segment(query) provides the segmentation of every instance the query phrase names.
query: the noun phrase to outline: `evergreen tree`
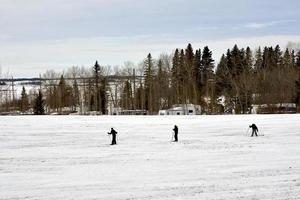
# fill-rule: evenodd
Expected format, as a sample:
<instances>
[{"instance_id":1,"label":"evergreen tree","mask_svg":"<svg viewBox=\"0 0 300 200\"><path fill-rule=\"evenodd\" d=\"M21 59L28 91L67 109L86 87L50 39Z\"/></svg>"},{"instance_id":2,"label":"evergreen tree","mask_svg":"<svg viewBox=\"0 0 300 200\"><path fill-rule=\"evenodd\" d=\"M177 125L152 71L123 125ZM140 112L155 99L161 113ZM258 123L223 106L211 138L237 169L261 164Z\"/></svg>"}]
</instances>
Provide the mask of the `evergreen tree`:
<instances>
[{"instance_id":1,"label":"evergreen tree","mask_svg":"<svg viewBox=\"0 0 300 200\"><path fill-rule=\"evenodd\" d=\"M300 50L299 50L296 55L296 59L295 66L300 68Z\"/></svg>"},{"instance_id":2,"label":"evergreen tree","mask_svg":"<svg viewBox=\"0 0 300 200\"><path fill-rule=\"evenodd\" d=\"M48 101L48 105L50 108L51 109L55 109L57 112L60 106L60 102L58 92L57 86L56 88L55 84L52 88L51 86L49 93L50 97L47 97Z\"/></svg>"},{"instance_id":3,"label":"evergreen tree","mask_svg":"<svg viewBox=\"0 0 300 200\"><path fill-rule=\"evenodd\" d=\"M99 101L100 109L101 114L107 114L107 93L106 95L107 87L108 87L107 84L107 79L106 77L101 80L101 86L99 92L99 97L100 103Z\"/></svg>"},{"instance_id":4,"label":"evergreen tree","mask_svg":"<svg viewBox=\"0 0 300 200\"><path fill-rule=\"evenodd\" d=\"M261 48L259 47L255 54L255 62L254 67L255 71L257 71L261 69L262 69L263 62L263 58Z\"/></svg>"},{"instance_id":5,"label":"evergreen tree","mask_svg":"<svg viewBox=\"0 0 300 200\"><path fill-rule=\"evenodd\" d=\"M44 105L43 95L40 89L38 93L38 94L35 99L34 104L34 114L37 115L41 115L45 114L45 110Z\"/></svg>"},{"instance_id":6,"label":"evergreen tree","mask_svg":"<svg viewBox=\"0 0 300 200\"><path fill-rule=\"evenodd\" d=\"M187 92L186 88L187 86L188 74L185 61L185 54L183 48L180 52L179 57L179 61L178 78L179 96L179 103L182 104L186 104L187 102Z\"/></svg>"},{"instance_id":7,"label":"evergreen tree","mask_svg":"<svg viewBox=\"0 0 300 200\"><path fill-rule=\"evenodd\" d=\"M204 78L204 82L207 82L207 80L213 77L214 61L212 58L212 53L209 49L207 45L205 48L204 46L202 57L202 62Z\"/></svg>"},{"instance_id":8,"label":"evergreen tree","mask_svg":"<svg viewBox=\"0 0 300 200\"><path fill-rule=\"evenodd\" d=\"M75 107L79 106L80 102L80 94L77 81L75 78L73 85L73 90L72 95L73 93L72 101L72 105Z\"/></svg>"},{"instance_id":9,"label":"evergreen tree","mask_svg":"<svg viewBox=\"0 0 300 200\"><path fill-rule=\"evenodd\" d=\"M223 54L217 67L216 72L216 94L220 96L223 95L228 96L231 89L230 75L228 70L227 63L227 59L225 55Z\"/></svg>"},{"instance_id":10,"label":"evergreen tree","mask_svg":"<svg viewBox=\"0 0 300 200\"><path fill-rule=\"evenodd\" d=\"M136 93L135 100L136 109L144 110L145 108L145 100L144 89L142 84L140 84L140 85L137 89Z\"/></svg>"},{"instance_id":11,"label":"evergreen tree","mask_svg":"<svg viewBox=\"0 0 300 200\"><path fill-rule=\"evenodd\" d=\"M130 82L128 80L124 82L123 92L121 96L122 96L121 101L121 105L123 109L132 109L133 105L132 107L132 90Z\"/></svg>"},{"instance_id":12,"label":"evergreen tree","mask_svg":"<svg viewBox=\"0 0 300 200\"><path fill-rule=\"evenodd\" d=\"M263 54L262 59L263 57L262 62L262 68L265 69L269 68L270 64L269 66L270 61L270 57L269 55L270 53L268 47L264 47Z\"/></svg>"},{"instance_id":13,"label":"evergreen tree","mask_svg":"<svg viewBox=\"0 0 300 200\"><path fill-rule=\"evenodd\" d=\"M67 99L66 90L66 83L64 78L63 75L61 75L60 80L58 85L59 97L59 102L60 106L59 106L60 108L65 107L67 103L66 104Z\"/></svg>"},{"instance_id":14,"label":"evergreen tree","mask_svg":"<svg viewBox=\"0 0 300 200\"><path fill-rule=\"evenodd\" d=\"M196 95L196 79L194 75L194 66L195 58L193 49L191 44L188 44L188 45L185 51L185 60L187 75L187 76L191 78L187 78L186 81L185 89L187 92L187 98L188 102L195 103Z\"/></svg>"},{"instance_id":15,"label":"evergreen tree","mask_svg":"<svg viewBox=\"0 0 300 200\"><path fill-rule=\"evenodd\" d=\"M214 73L213 68L214 70L214 61L212 58L212 53L209 49L207 45L203 50L201 62L202 66L202 70L201 79L203 83L203 93L206 100L203 105L204 109L206 112L211 113L213 112L213 107L215 103L215 97L214 90L215 88L214 83L215 85Z\"/></svg>"},{"instance_id":16,"label":"evergreen tree","mask_svg":"<svg viewBox=\"0 0 300 200\"><path fill-rule=\"evenodd\" d=\"M149 53L147 57L144 62L144 68L145 68L144 72L144 76L145 82L144 80L145 88L145 100L146 110L148 110L151 114L154 113L154 87L153 83L154 77L154 62L150 53Z\"/></svg>"},{"instance_id":17,"label":"evergreen tree","mask_svg":"<svg viewBox=\"0 0 300 200\"><path fill-rule=\"evenodd\" d=\"M58 86L58 93L59 103L60 113L62 110L62 108L68 108L72 106L73 106L72 91L72 89L66 82L63 75L61 75L60 80Z\"/></svg>"},{"instance_id":18,"label":"evergreen tree","mask_svg":"<svg viewBox=\"0 0 300 200\"><path fill-rule=\"evenodd\" d=\"M95 97L94 103L95 101L96 111L100 111L101 110L100 105L101 104L100 101L100 89L99 85L101 72L101 68L99 64L98 65L98 61L96 61L95 65L93 67L94 78L95 86L95 90L94 94L95 93L93 96Z\"/></svg>"},{"instance_id":19,"label":"evergreen tree","mask_svg":"<svg viewBox=\"0 0 300 200\"><path fill-rule=\"evenodd\" d=\"M293 49L291 52L291 67L295 68L296 61L296 57L295 52Z\"/></svg>"},{"instance_id":20,"label":"evergreen tree","mask_svg":"<svg viewBox=\"0 0 300 200\"><path fill-rule=\"evenodd\" d=\"M22 88L21 97L20 104L20 108L21 112L24 112L28 110L29 108L29 99L24 86Z\"/></svg>"},{"instance_id":21,"label":"evergreen tree","mask_svg":"<svg viewBox=\"0 0 300 200\"><path fill-rule=\"evenodd\" d=\"M287 47L286 49L282 59L282 65L284 68L288 68L292 66L292 61L289 49Z\"/></svg>"},{"instance_id":22,"label":"evergreen tree","mask_svg":"<svg viewBox=\"0 0 300 200\"><path fill-rule=\"evenodd\" d=\"M282 53L279 45L276 45L274 52L274 57L276 66L280 66L282 61Z\"/></svg>"},{"instance_id":23,"label":"evergreen tree","mask_svg":"<svg viewBox=\"0 0 300 200\"><path fill-rule=\"evenodd\" d=\"M201 49L197 50L196 49L194 60L193 72L193 76L194 92L195 97L194 102L196 104L200 104L201 98L201 91L202 87L201 76L202 67L201 54Z\"/></svg>"},{"instance_id":24,"label":"evergreen tree","mask_svg":"<svg viewBox=\"0 0 300 200\"><path fill-rule=\"evenodd\" d=\"M243 51L240 51L237 45L234 45L233 49L231 50L232 64L233 64L232 67L232 71L233 77L237 77L241 75L239 74L242 74L244 69L243 62L243 55L244 57Z\"/></svg>"},{"instance_id":25,"label":"evergreen tree","mask_svg":"<svg viewBox=\"0 0 300 200\"><path fill-rule=\"evenodd\" d=\"M167 104L169 87L169 80L167 72L165 68L164 67L163 60L161 59L159 59L157 65L157 74L155 84L156 82L155 86L157 94L157 101L158 107L159 109L163 108L167 108Z\"/></svg>"},{"instance_id":26,"label":"evergreen tree","mask_svg":"<svg viewBox=\"0 0 300 200\"><path fill-rule=\"evenodd\" d=\"M95 101L94 89L94 85L92 84L92 80L90 79L88 79L87 90L87 94L86 96L87 100L86 98L87 105L89 109L89 111L94 111L96 110Z\"/></svg>"},{"instance_id":27,"label":"evergreen tree","mask_svg":"<svg viewBox=\"0 0 300 200\"><path fill-rule=\"evenodd\" d=\"M213 73L214 65L214 60L212 58L212 53L209 49L207 45L206 47L204 47L202 55L202 62L203 72L202 70L203 77L202 75L203 84L205 87L205 92L206 96L209 96L209 82L214 79L213 78L214 71Z\"/></svg>"},{"instance_id":28,"label":"evergreen tree","mask_svg":"<svg viewBox=\"0 0 300 200\"><path fill-rule=\"evenodd\" d=\"M180 50L176 49L174 54L172 62L171 77L171 84L173 96L173 104L175 104L179 103L179 97L180 93L179 84L179 64L180 66L179 59L179 51Z\"/></svg>"},{"instance_id":29,"label":"evergreen tree","mask_svg":"<svg viewBox=\"0 0 300 200\"><path fill-rule=\"evenodd\" d=\"M248 72L252 71L253 67L253 57L252 52L249 46L248 48L247 46L246 50L245 61L244 65L245 63L245 70Z\"/></svg>"}]
</instances>

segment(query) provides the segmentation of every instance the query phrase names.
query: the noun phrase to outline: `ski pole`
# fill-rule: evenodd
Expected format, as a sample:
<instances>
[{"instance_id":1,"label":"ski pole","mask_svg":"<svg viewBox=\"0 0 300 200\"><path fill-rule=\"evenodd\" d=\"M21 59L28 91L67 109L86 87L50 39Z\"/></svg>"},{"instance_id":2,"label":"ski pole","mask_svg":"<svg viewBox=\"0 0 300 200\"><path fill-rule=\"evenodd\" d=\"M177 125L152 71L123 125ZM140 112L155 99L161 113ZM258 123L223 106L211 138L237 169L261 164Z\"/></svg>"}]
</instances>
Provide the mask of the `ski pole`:
<instances>
[{"instance_id":1,"label":"ski pole","mask_svg":"<svg viewBox=\"0 0 300 200\"><path fill-rule=\"evenodd\" d=\"M109 132L108 135L107 135L109 139L109 144L111 140L111 138Z\"/></svg>"},{"instance_id":2,"label":"ski pole","mask_svg":"<svg viewBox=\"0 0 300 200\"><path fill-rule=\"evenodd\" d=\"M246 134L247 137L248 135L248 134L250 127L248 127Z\"/></svg>"},{"instance_id":3,"label":"ski pole","mask_svg":"<svg viewBox=\"0 0 300 200\"><path fill-rule=\"evenodd\" d=\"M171 142L172 142L174 137L174 133L172 133Z\"/></svg>"}]
</instances>

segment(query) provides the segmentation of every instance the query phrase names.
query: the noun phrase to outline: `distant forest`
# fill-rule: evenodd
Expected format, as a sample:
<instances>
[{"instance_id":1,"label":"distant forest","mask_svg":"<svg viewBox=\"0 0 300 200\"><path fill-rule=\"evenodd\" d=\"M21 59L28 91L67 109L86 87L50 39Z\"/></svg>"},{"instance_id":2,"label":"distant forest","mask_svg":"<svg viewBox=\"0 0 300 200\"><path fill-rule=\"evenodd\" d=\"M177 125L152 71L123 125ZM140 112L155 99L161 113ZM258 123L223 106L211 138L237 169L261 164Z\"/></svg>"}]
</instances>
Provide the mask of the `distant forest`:
<instances>
[{"instance_id":1,"label":"distant forest","mask_svg":"<svg viewBox=\"0 0 300 200\"><path fill-rule=\"evenodd\" d=\"M137 67L128 61L123 68L101 66L97 61L93 67L88 68L82 67L72 67L62 75L50 70L44 74L43 78L60 77L58 81L53 80L43 84L40 90L31 95L23 88L21 97L13 102L5 102L0 105L2 111L14 104L14 109L24 113L30 111L36 114L44 114L55 112L62 113L67 111L78 112L84 108L87 112L95 111L101 114L107 114L109 103L114 107L126 110L144 110L149 114L157 114L159 110L171 108L175 104L194 104L201 105L203 114L219 114L228 113L245 114L250 113L254 105L267 107L270 114L274 109L274 105L289 103L295 105L298 112L300 111L300 51L296 52L290 48L282 50L279 46L259 48L254 50L248 48L240 48L236 45L221 56L219 63L215 63L211 50L207 46L202 49L194 49L189 43L185 49L177 49L171 54L162 54L157 58L153 58L150 52ZM118 77L127 77L116 81L112 86L108 81L108 75L114 75ZM135 80L135 76L143 77Z\"/></svg>"}]
</instances>

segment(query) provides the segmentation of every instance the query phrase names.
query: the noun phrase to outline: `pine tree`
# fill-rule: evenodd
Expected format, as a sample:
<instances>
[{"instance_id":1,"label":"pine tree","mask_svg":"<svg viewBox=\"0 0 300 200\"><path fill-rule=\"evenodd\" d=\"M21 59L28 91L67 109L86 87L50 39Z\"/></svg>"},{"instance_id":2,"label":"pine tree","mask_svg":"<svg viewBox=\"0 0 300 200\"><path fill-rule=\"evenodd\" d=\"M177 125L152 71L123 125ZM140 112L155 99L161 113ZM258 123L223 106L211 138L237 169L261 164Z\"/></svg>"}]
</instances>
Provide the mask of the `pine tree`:
<instances>
[{"instance_id":1,"label":"pine tree","mask_svg":"<svg viewBox=\"0 0 300 200\"><path fill-rule=\"evenodd\" d=\"M63 75L62 74L58 85L58 95L59 101L58 99L60 111L61 113L62 109L63 108L68 108L74 105L73 104L74 99L72 99L72 88L67 84Z\"/></svg>"},{"instance_id":2,"label":"pine tree","mask_svg":"<svg viewBox=\"0 0 300 200\"><path fill-rule=\"evenodd\" d=\"M145 100L144 93L144 89L142 84L140 84L140 85L137 89L136 93L135 100L136 109L144 110L145 108Z\"/></svg>"},{"instance_id":3,"label":"pine tree","mask_svg":"<svg viewBox=\"0 0 300 200\"><path fill-rule=\"evenodd\" d=\"M169 81L168 75L163 63L162 59L159 59L157 65L157 74L155 84L156 82L155 86L157 95L157 101L158 107L159 109L166 108L167 108L167 103L169 88Z\"/></svg>"},{"instance_id":4,"label":"pine tree","mask_svg":"<svg viewBox=\"0 0 300 200\"><path fill-rule=\"evenodd\" d=\"M152 114L154 111L154 87L153 83L154 77L154 62L150 53L149 53L147 57L144 62L144 68L145 68L144 72L145 82L144 80L145 88L145 100L146 110L147 110Z\"/></svg>"},{"instance_id":5,"label":"pine tree","mask_svg":"<svg viewBox=\"0 0 300 200\"><path fill-rule=\"evenodd\" d=\"M59 107L61 108L66 107L66 100L67 102L66 95L66 83L64 78L63 75L61 75L60 80L58 85L59 97Z\"/></svg>"},{"instance_id":6,"label":"pine tree","mask_svg":"<svg viewBox=\"0 0 300 200\"><path fill-rule=\"evenodd\" d=\"M295 67L300 70L300 50L299 50L296 55Z\"/></svg>"},{"instance_id":7,"label":"pine tree","mask_svg":"<svg viewBox=\"0 0 300 200\"><path fill-rule=\"evenodd\" d=\"M55 109L57 112L60 106L60 101L58 93L59 93L59 92L56 86L54 85L51 89L50 87L49 96L50 94L49 100L48 107L49 105L50 109Z\"/></svg>"},{"instance_id":8,"label":"pine tree","mask_svg":"<svg viewBox=\"0 0 300 200\"><path fill-rule=\"evenodd\" d=\"M38 93L38 94L35 99L34 104L34 114L37 115L43 115L45 114L45 110L44 105L43 95L40 89Z\"/></svg>"},{"instance_id":9,"label":"pine tree","mask_svg":"<svg viewBox=\"0 0 300 200\"><path fill-rule=\"evenodd\" d=\"M225 96L229 95L229 93L231 89L230 75L228 70L227 63L227 59L225 55L223 54L217 67L216 72L216 93L218 96L225 95Z\"/></svg>"},{"instance_id":10,"label":"pine tree","mask_svg":"<svg viewBox=\"0 0 300 200\"><path fill-rule=\"evenodd\" d=\"M233 63L232 70L233 77L237 77L241 74L242 74L244 69L243 62L243 57L244 55L242 50L239 50L238 46L236 45L235 44L232 50L231 49L232 63Z\"/></svg>"},{"instance_id":11,"label":"pine tree","mask_svg":"<svg viewBox=\"0 0 300 200\"><path fill-rule=\"evenodd\" d=\"M203 76L203 82L205 87L206 93L205 91L206 96L208 96L209 88L209 83L213 78L214 71L213 73L214 65L214 60L212 58L212 53L209 49L207 45L206 47L204 47L202 55L202 60L203 72L202 70Z\"/></svg>"},{"instance_id":12,"label":"pine tree","mask_svg":"<svg viewBox=\"0 0 300 200\"><path fill-rule=\"evenodd\" d=\"M201 49L197 50L196 49L194 60L193 72L193 76L194 92L195 97L194 102L196 104L200 104L201 98L201 91L202 87L201 76L202 67L201 54Z\"/></svg>"},{"instance_id":13,"label":"pine tree","mask_svg":"<svg viewBox=\"0 0 300 200\"><path fill-rule=\"evenodd\" d=\"M186 91L188 77L188 73L186 67L185 58L185 54L183 48L180 52L179 57L179 63L178 74L178 78L179 96L179 103L182 104L186 104L187 102L187 89Z\"/></svg>"},{"instance_id":14,"label":"pine tree","mask_svg":"<svg viewBox=\"0 0 300 200\"><path fill-rule=\"evenodd\" d=\"M100 101L100 89L99 84L100 80L101 68L99 64L98 65L98 61L96 61L95 65L93 67L94 78L95 86L95 91L93 97L94 95L95 99L94 102L95 100L96 111L100 111L101 110L100 105L101 104Z\"/></svg>"},{"instance_id":15,"label":"pine tree","mask_svg":"<svg viewBox=\"0 0 300 200\"><path fill-rule=\"evenodd\" d=\"M209 49L207 45L205 48L204 46L202 57L202 63L204 76L204 80L206 83L208 79L212 78L214 66L214 60L212 58L212 53Z\"/></svg>"},{"instance_id":16,"label":"pine tree","mask_svg":"<svg viewBox=\"0 0 300 200\"><path fill-rule=\"evenodd\" d=\"M100 103L99 101L100 111L102 115L107 114L107 95L106 93L108 85L107 84L107 79L106 77L101 80L101 84L99 92L99 97Z\"/></svg>"},{"instance_id":17,"label":"pine tree","mask_svg":"<svg viewBox=\"0 0 300 200\"><path fill-rule=\"evenodd\" d=\"M204 110L205 110L209 113L212 113L213 111L213 107L215 103L215 97L214 92L215 94L214 88L215 90L214 70L213 72L214 66L214 61L212 58L212 53L209 49L207 45L203 50L201 63L202 65L202 74L201 74L203 85L203 93L206 98L205 104L203 104Z\"/></svg>"},{"instance_id":18,"label":"pine tree","mask_svg":"<svg viewBox=\"0 0 300 200\"><path fill-rule=\"evenodd\" d=\"M21 95L20 106L21 112L24 112L28 110L29 108L29 99L24 86L23 85Z\"/></svg>"},{"instance_id":19,"label":"pine tree","mask_svg":"<svg viewBox=\"0 0 300 200\"><path fill-rule=\"evenodd\" d=\"M123 109L132 109L133 105L132 107L132 90L130 82L127 79L127 82L126 80L124 84L123 91L121 101L121 105Z\"/></svg>"},{"instance_id":20,"label":"pine tree","mask_svg":"<svg viewBox=\"0 0 300 200\"><path fill-rule=\"evenodd\" d=\"M295 52L293 49L291 52L291 67L295 68L296 61L296 57Z\"/></svg>"},{"instance_id":21,"label":"pine tree","mask_svg":"<svg viewBox=\"0 0 300 200\"><path fill-rule=\"evenodd\" d=\"M90 79L88 79L87 90L86 100L89 111L94 111L96 110L95 101L94 89L94 85L92 84L92 80Z\"/></svg>"},{"instance_id":22,"label":"pine tree","mask_svg":"<svg viewBox=\"0 0 300 200\"><path fill-rule=\"evenodd\" d=\"M194 56L194 52L191 44L188 44L188 45L185 51L185 61L187 73L187 77L191 77L186 80L186 85L185 89L187 92L187 98L188 102L196 103L194 101L196 97L196 80L194 76L194 64L195 60Z\"/></svg>"},{"instance_id":23,"label":"pine tree","mask_svg":"<svg viewBox=\"0 0 300 200\"><path fill-rule=\"evenodd\" d=\"M252 52L250 48L251 47L247 47L246 49L245 62L245 70L248 72L252 71L253 67L253 57Z\"/></svg>"},{"instance_id":24,"label":"pine tree","mask_svg":"<svg viewBox=\"0 0 300 200\"><path fill-rule=\"evenodd\" d=\"M75 78L73 85L73 90L72 95L73 93L72 101L72 105L75 107L79 106L80 102L80 94L77 81Z\"/></svg>"},{"instance_id":25,"label":"pine tree","mask_svg":"<svg viewBox=\"0 0 300 200\"><path fill-rule=\"evenodd\" d=\"M257 71L261 69L262 69L263 62L263 58L262 55L261 48L259 47L255 54L255 59L254 70Z\"/></svg>"},{"instance_id":26,"label":"pine tree","mask_svg":"<svg viewBox=\"0 0 300 200\"><path fill-rule=\"evenodd\" d=\"M286 48L285 52L282 59L282 65L284 68L288 68L291 67L292 60L291 57L290 52L288 48Z\"/></svg>"},{"instance_id":27,"label":"pine tree","mask_svg":"<svg viewBox=\"0 0 300 200\"><path fill-rule=\"evenodd\" d=\"M179 87L179 55L179 51L180 50L176 49L174 54L172 62L171 77L171 83L172 91L174 99L173 100L173 104L175 104L179 103L179 92L180 94Z\"/></svg>"},{"instance_id":28,"label":"pine tree","mask_svg":"<svg viewBox=\"0 0 300 200\"><path fill-rule=\"evenodd\" d=\"M270 58L269 53L270 55L269 49L266 47L264 47L262 58L263 58L262 61L262 68L265 69L269 68Z\"/></svg>"},{"instance_id":29,"label":"pine tree","mask_svg":"<svg viewBox=\"0 0 300 200\"><path fill-rule=\"evenodd\" d=\"M281 65L282 59L282 53L279 45L276 45L274 52L274 55L275 63L277 67Z\"/></svg>"}]
</instances>

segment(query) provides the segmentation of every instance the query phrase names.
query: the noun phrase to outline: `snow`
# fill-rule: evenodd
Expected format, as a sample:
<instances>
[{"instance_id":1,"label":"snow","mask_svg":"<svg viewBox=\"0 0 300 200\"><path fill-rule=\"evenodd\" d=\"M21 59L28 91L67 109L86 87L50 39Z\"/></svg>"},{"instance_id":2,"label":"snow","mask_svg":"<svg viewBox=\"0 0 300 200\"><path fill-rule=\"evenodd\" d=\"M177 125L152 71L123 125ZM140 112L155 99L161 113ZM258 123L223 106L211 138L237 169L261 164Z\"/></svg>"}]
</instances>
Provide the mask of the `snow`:
<instances>
[{"instance_id":1,"label":"snow","mask_svg":"<svg viewBox=\"0 0 300 200\"><path fill-rule=\"evenodd\" d=\"M27 199L77 199L111 199L150 200L165 199L169 200L182 199L211 199L215 200L224 199L281 199L300 199L300 115L226 115L222 116L39 116L0 116L0 200ZM110 139L107 133L113 126L118 132L118 146L109 146ZM248 126L255 122L259 129L260 137L249 137ZM176 123L179 128L179 143L170 142L172 135L172 128Z\"/></svg>"}]
</instances>

